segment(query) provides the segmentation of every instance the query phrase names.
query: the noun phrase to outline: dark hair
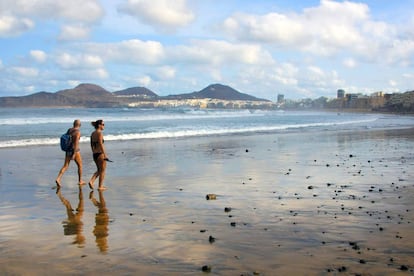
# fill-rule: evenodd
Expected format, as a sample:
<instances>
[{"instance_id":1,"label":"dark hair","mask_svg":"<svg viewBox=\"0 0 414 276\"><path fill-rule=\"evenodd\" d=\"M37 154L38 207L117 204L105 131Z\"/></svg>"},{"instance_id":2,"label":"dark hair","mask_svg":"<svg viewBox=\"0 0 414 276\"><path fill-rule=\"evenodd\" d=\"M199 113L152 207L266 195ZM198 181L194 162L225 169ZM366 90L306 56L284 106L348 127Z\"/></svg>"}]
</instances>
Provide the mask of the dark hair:
<instances>
[{"instance_id":1,"label":"dark hair","mask_svg":"<svg viewBox=\"0 0 414 276\"><path fill-rule=\"evenodd\" d=\"M98 129L99 125L101 125L103 122L103 120L99 119L101 120L94 121L96 122L91 122L92 126L94 126L95 129Z\"/></svg>"}]
</instances>

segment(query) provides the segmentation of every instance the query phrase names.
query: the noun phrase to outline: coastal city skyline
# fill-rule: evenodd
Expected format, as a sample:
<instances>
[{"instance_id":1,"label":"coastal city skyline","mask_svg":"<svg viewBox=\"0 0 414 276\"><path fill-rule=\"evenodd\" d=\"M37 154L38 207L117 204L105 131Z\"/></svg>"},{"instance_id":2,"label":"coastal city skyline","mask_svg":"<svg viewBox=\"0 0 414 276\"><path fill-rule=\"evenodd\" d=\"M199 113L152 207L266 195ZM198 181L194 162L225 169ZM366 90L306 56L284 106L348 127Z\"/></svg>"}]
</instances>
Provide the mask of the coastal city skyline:
<instances>
[{"instance_id":1,"label":"coastal city skyline","mask_svg":"<svg viewBox=\"0 0 414 276\"><path fill-rule=\"evenodd\" d=\"M16 1L2 0L0 6L0 96L22 96L41 91L54 92L83 83L98 83L110 91L116 91L131 87L144 86L162 96L196 91L212 83L222 83L248 94L276 101L279 93L291 99L326 97L334 98L339 88L351 93L402 92L412 90L414 81L414 14L414 1L333 1L329 0L313 1L209 1L205 0L99 1Z\"/></svg>"}]
</instances>

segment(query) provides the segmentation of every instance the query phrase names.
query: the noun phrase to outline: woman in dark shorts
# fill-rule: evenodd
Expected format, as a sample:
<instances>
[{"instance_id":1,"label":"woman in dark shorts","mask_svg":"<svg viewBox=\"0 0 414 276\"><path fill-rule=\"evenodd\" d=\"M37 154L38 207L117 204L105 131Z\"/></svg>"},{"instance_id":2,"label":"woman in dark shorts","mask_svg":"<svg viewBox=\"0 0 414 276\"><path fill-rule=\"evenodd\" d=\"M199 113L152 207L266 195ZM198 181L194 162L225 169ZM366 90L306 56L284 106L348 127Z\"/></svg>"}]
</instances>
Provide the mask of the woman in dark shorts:
<instances>
[{"instance_id":1,"label":"woman in dark shorts","mask_svg":"<svg viewBox=\"0 0 414 276\"><path fill-rule=\"evenodd\" d=\"M103 120L98 120L91 123L94 127L95 131L91 133L90 142L94 161L97 167L97 171L93 175L88 183L90 188L93 189L94 187L94 182L99 176L99 185L98 190L104 190L107 188L103 184L105 176L106 166L106 161L108 160L105 149L103 136L104 124Z\"/></svg>"}]
</instances>

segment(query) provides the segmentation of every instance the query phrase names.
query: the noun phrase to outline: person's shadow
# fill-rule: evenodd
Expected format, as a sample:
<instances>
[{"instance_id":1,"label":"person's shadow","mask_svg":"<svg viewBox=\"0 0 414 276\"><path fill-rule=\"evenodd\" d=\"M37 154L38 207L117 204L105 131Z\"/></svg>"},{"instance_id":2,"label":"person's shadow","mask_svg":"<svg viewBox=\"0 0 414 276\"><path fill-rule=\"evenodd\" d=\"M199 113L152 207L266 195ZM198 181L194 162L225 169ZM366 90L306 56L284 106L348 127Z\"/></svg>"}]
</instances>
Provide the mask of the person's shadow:
<instances>
[{"instance_id":1,"label":"person's shadow","mask_svg":"<svg viewBox=\"0 0 414 276\"><path fill-rule=\"evenodd\" d=\"M89 197L92 202L98 209L98 211L95 216L95 226L93 232L97 246L101 252L107 252L108 248L108 243L107 238L109 234L109 226L108 228L109 221L109 217L108 210L106 207L106 203L103 195L103 191L98 191L99 195L99 201L94 197L94 193L95 192L91 191Z\"/></svg>"},{"instance_id":2,"label":"person's shadow","mask_svg":"<svg viewBox=\"0 0 414 276\"><path fill-rule=\"evenodd\" d=\"M78 193L79 202L76 210L73 209L70 202L61 194L60 188L57 189L56 193L59 198L63 204L66 208L67 215L67 219L62 222L64 230L64 235L74 235L75 237L73 243L78 245L78 247L83 247L85 243L85 237L83 234L83 224L82 219L84 211L84 205L82 189L83 188L79 187L79 195Z\"/></svg>"}]
</instances>

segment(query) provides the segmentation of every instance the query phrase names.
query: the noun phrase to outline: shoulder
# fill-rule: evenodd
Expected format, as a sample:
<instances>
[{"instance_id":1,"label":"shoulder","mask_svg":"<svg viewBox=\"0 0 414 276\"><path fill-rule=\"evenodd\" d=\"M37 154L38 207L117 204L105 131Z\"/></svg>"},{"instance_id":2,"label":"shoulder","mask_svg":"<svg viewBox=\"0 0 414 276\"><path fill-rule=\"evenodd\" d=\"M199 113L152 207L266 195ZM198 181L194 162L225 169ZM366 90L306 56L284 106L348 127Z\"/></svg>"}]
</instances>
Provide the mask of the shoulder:
<instances>
[{"instance_id":1,"label":"shoulder","mask_svg":"<svg viewBox=\"0 0 414 276\"><path fill-rule=\"evenodd\" d=\"M96 130L91 133L91 138L96 139L98 139L102 137L103 136L101 132Z\"/></svg>"},{"instance_id":2,"label":"shoulder","mask_svg":"<svg viewBox=\"0 0 414 276\"><path fill-rule=\"evenodd\" d=\"M69 131L70 135L75 136L80 136L80 130L76 128L73 128L69 129Z\"/></svg>"}]
</instances>

